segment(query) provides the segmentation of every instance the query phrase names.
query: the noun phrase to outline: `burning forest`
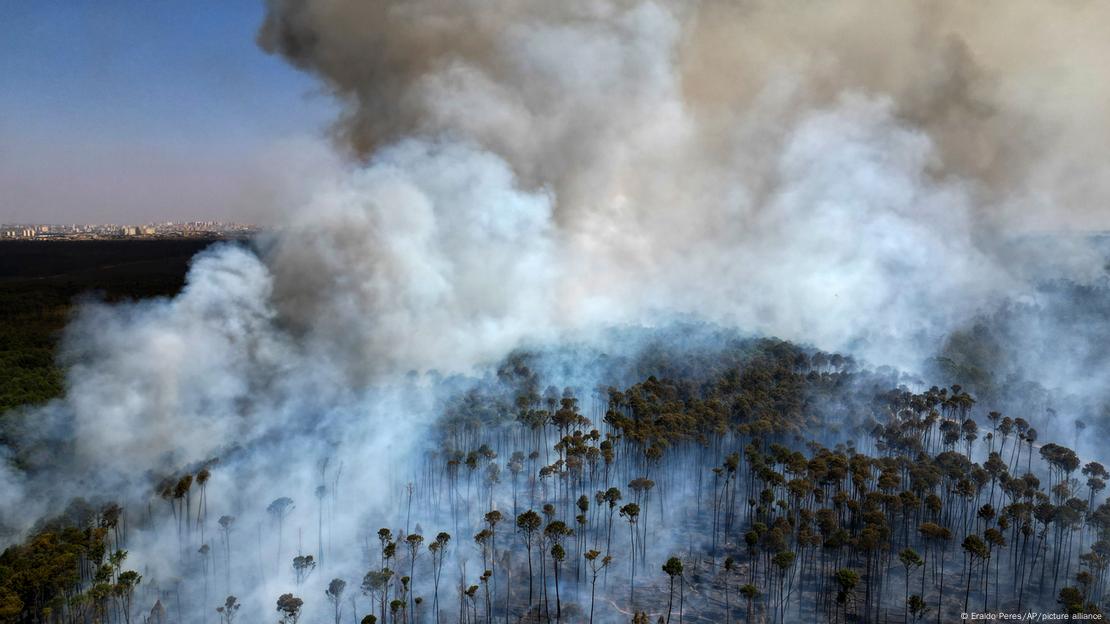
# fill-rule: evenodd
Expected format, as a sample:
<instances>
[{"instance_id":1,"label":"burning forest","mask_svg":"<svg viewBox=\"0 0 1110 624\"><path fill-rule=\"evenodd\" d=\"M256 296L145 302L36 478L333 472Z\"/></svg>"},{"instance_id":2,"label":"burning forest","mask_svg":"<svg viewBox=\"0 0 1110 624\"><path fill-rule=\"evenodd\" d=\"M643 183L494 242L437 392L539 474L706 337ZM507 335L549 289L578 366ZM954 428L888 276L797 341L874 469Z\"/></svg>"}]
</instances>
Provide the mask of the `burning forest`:
<instances>
[{"instance_id":1,"label":"burning forest","mask_svg":"<svg viewBox=\"0 0 1110 624\"><path fill-rule=\"evenodd\" d=\"M1110 81L1094 69L1110 52L1107 6L1096 2L1045 3L672 1L268 0L256 36L259 49L308 76L336 108L325 156L295 177L298 206L273 205L271 226L250 240L214 243L193 257L180 289L127 299L82 299L69 317L54 354L61 392L0 414L0 622L47 624L322 624L954 622L964 619L1103 620L1110 560L1109 455L1099 440L1110 434L1110 215L1103 207L1110 196Z\"/></svg>"}]
</instances>

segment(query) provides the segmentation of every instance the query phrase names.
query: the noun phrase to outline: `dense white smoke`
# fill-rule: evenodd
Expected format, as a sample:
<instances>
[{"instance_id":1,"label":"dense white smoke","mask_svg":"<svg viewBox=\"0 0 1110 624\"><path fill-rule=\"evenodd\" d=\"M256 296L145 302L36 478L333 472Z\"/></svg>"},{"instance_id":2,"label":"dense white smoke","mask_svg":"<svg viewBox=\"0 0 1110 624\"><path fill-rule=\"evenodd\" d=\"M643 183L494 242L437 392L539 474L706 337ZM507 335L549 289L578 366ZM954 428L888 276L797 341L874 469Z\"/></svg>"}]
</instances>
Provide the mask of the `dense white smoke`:
<instances>
[{"instance_id":1,"label":"dense white smoke","mask_svg":"<svg viewBox=\"0 0 1110 624\"><path fill-rule=\"evenodd\" d=\"M364 157L399 137L414 136L475 146L503 159L521 187L550 195L557 281L552 284L561 319L582 322L657 319L662 312L687 312L832 348L852 347L874 360L913 365L918 346L906 340L934 335L1001 293L1013 293L1040 268L1008 244L1014 236L1034 231L1103 227L1106 220L1095 201L1106 194L1110 177L1101 160L1106 121L1095 114L1107 86L1082 74L1105 45L1090 28L1107 9L1091 2L1048 11L1042 5L917 3L878 7L868 2L821 5L715 2L427 2L274 2L259 37L263 46L320 75L348 107L335 129L342 143ZM1100 271L1092 256L1070 247L1066 255ZM510 206L484 205L484 215L502 215ZM1032 34L1010 37L1029 23L1041 24Z\"/></svg>"},{"instance_id":2,"label":"dense white smoke","mask_svg":"<svg viewBox=\"0 0 1110 624\"><path fill-rule=\"evenodd\" d=\"M269 501L285 494L304 504L290 525L313 526L312 500L323 458L344 469L346 494L362 508L335 521L338 540L356 544L362 512L379 513L437 403L426 389L431 373L472 373L521 344L546 342L616 324L656 324L692 317L857 354L872 362L917 368L942 336L1000 297L1023 295L1048 269L1097 275L1102 267L1084 240L1028 242L1028 233L1096 229L1108 224L1099 202L1110 188L1106 116L1098 114L1110 87L1082 73L1110 54L1110 41L1097 32L1110 8L1100 3L843 3L421 0L415 1L271 1L259 42L321 78L347 107L335 137L359 162L339 167L331 180L307 180L315 196L253 250L225 244L195 259L184 292L173 299L84 308L66 335L67 396L23 418L22 460L39 477L0 472L4 524L21 528L74 493L145 501L157 476L219 457L209 506L243 518L242 540L252 539ZM157 555L167 536L155 534L134 556L161 578L173 574L170 558ZM251 599L268 606L282 585L259 583ZM64 458L35 455L61 442L72 450Z\"/></svg>"}]
</instances>

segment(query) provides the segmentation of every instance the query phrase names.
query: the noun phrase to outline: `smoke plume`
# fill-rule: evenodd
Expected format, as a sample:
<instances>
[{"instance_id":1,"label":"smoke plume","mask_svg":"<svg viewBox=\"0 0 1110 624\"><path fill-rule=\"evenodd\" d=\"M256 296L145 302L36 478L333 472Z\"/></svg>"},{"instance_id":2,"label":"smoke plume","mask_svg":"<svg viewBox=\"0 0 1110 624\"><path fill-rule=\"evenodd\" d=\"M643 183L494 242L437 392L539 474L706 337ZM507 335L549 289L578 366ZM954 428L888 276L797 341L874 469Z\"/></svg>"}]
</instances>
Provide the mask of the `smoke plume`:
<instances>
[{"instance_id":1,"label":"smoke plume","mask_svg":"<svg viewBox=\"0 0 1110 624\"><path fill-rule=\"evenodd\" d=\"M558 319L587 322L657 318L660 311L696 314L833 348L852 347L877 360L909 364L906 339L939 333L1000 293L1014 293L1043 268L1012 242L1026 233L1106 226L1098 201L1110 190L1103 143L1109 129L1097 111L1108 86L1083 74L1107 47L1091 28L1107 9L1093 2L1067 5L912 3L880 7L852 2L816 6L750 2L631 2L273 2L259 36L261 46L320 76L346 106L334 134L354 155L372 160L380 148L403 138L468 145L504 162L522 192L550 196L550 238L521 238L522 253L536 240L555 247L553 296L559 303ZM1091 260L1089 253L1070 247L1057 258ZM501 215L512 209L505 203L481 207L486 215Z\"/></svg>"}]
</instances>

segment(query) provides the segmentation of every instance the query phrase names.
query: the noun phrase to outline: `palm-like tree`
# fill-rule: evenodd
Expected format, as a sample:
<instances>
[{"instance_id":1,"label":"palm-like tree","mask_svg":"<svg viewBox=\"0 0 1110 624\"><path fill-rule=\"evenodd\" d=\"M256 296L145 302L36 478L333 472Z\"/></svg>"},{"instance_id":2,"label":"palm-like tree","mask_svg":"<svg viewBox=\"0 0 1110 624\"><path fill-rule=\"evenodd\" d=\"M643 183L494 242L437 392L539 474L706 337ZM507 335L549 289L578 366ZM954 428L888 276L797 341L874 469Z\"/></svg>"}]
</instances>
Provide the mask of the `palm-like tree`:
<instances>
[{"instance_id":1,"label":"palm-like tree","mask_svg":"<svg viewBox=\"0 0 1110 624\"><path fill-rule=\"evenodd\" d=\"M496 562L497 558L496 539L496 528L498 524L503 518L502 513L497 510L491 510L485 514L484 519L487 525L490 537L490 546L492 555L491 560L491 581L493 594L496 596Z\"/></svg>"},{"instance_id":2,"label":"palm-like tree","mask_svg":"<svg viewBox=\"0 0 1110 624\"><path fill-rule=\"evenodd\" d=\"M299 555L293 559L292 566L294 571L296 583L298 586L302 585L315 568L317 564L312 555Z\"/></svg>"},{"instance_id":3,"label":"palm-like tree","mask_svg":"<svg viewBox=\"0 0 1110 624\"><path fill-rule=\"evenodd\" d=\"M414 578L415 562L422 544L424 540L423 536L417 533L407 535L405 541L409 548L410 556L410 583L415 586ZM413 615L416 616L415 602L413 602L415 598L415 592L409 592Z\"/></svg>"},{"instance_id":4,"label":"palm-like tree","mask_svg":"<svg viewBox=\"0 0 1110 624\"><path fill-rule=\"evenodd\" d=\"M785 621L785 613L787 604L788 594L786 590L786 577L787 571L792 569L796 556L794 552L787 550L781 550L772 557L772 562L779 571L779 604L780 622Z\"/></svg>"},{"instance_id":5,"label":"palm-like tree","mask_svg":"<svg viewBox=\"0 0 1110 624\"><path fill-rule=\"evenodd\" d=\"M223 515L218 519L218 523L221 529L224 545L226 582L227 590L230 591L231 550L230 534L236 517L228 515Z\"/></svg>"},{"instance_id":6,"label":"palm-like tree","mask_svg":"<svg viewBox=\"0 0 1110 624\"><path fill-rule=\"evenodd\" d=\"M671 557L663 564L662 569L669 577L669 591L668 608L666 622L669 624L673 607L673 600L675 577L682 577L683 567L681 560L676 557ZM680 604L680 623L682 618Z\"/></svg>"},{"instance_id":7,"label":"palm-like tree","mask_svg":"<svg viewBox=\"0 0 1110 624\"><path fill-rule=\"evenodd\" d=\"M439 612L438 591L441 575L443 563L447 553L447 548L451 538L450 534L446 532L441 532L437 534L435 541L429 544L428 548L432 555L433 563L433 582L434 586L433 603L433 609L437 624L439 621Z\"/></svg>"},{"instance_id":8,"label":"palm-like tree","mask_svg":"<svg viewBox=\"0 0 1110 624\"><path fill-rule=\"evenodd\" d=\"M517 528L525 544L528 560L529 584L529 608L533 603L533 580L534 576L531 555L532 549L537 532L542 525L542 520L536 512L532 510L528 510L518 515L516 522Z\"/></svg>"},{"instance_id":9,"label":"palm-like tree","mask_svg":"<svg viewBox=\"0 0 1110 624\"><path fill-rule=\"evenodd\" d=\"M607 555L603 557L599 560L600 552L596 550L590 550L584 554L584 557L590 567L591 575L591 591L590 614L589 624L593 624L595 598L596 592L596 583L599 573L611 563L612 558Z\"/></svg>"},{"instance_id":10,"label":"palm-like tree","mask_svg":"<svg viewBox=\"0 0 1110 624\"><path fill-rule=\"evenodd\" d=\"M290 593L286 593L281 595L277 600L277 610L281 615L281 620L282 624L297 624L300 617L301 611L303 604L303 600Z\"/></svg>"},{"instance_id":11,"label":"palm-like tree","mask_svg":"<svg viewBox=\"0 0 1110 624\"><path fill-rule=\"evenodd\" d=\"M843 607L846 618L848 608L853 599L854 591L859 581L859 574L850 568L845 568L837 571L834 578L839 588L836 599L838 605Z\"/></svg>"},{"instance_id":12,"label":"palm-like tree","mask_svg":"<svg viewBox=\"0 0 1110 624\"><path fill-rule=\"evenodd\" d=\"M565 523L559 520L554 520L547 525L544 530L544 536L551 544L550 551L553 561L554 577L557 603L556 620L561 622L561 606L559 582L560 563L565 559L565 550L563 546L563 542L565 538L573 534L573 530L568 527Z\"/></svg>"},{"instance_id":13,"label":"palm-like tree","mask_svg":"<svg viewBox=\"0 0 1110 624\"><path fill-rule=\"evenodd\" d=\"M342 611L342 598L346 585L345 581L338 578L333 578L325 591L326 598L333 604L334 614L334 624L340 624Z\"/></svg>"},{"instance_id":14,"label":"palm-like tree","mask_svg":"<svg viewBox=\"0 0 1110 624\"><path fill-rule=\"evenodd\" d=\"M905 597L907 612L907 619L909 612L909 588L911 569L924 566L924 561L918 553L913 548L906 548L898 553L899 560L904 568L905 574Z\"/></svg>"},{"instance_id":15,"label":"palm-like tree","mask_svg":"<svg viewBox=\"0 0 1110 624\"><path fill-rule=\"evenodd\" d=\"M940 552L940 556L939 565L935 565L935 568L940 570L940 581L938 585L938 597L937 620L939 624L943 605L944 577L945 554L948 542L952 536L951 532L947 527L943 527L933 522L925 522L919 528L919 532L926 541L926 544L937 544L933 548L935 553L938 548Z\"/></svg>"},{"instance_id":16,"label":"palm-like tree","mask_svg":"<svg viewBox=\"0 0 1110 624\"><path fill-rule=\"evenodd\" d=\"M961 545L968 558L968 567L966 588L964 606L964 611L967 611L970 593L973 568L976 561L985 561L989 556L989 552L987 546L979 536L975 534L969 534L964 540Z\"/></svg>"},{"instance_id":17,"label":"palm-like tree","mask_svg":"<svg viewBox=\"0 0 1110 624\"><path fill-rule=\"evenodd\" d=\"M278 534L277 557L278 569L280 572L280 566L283 536L283 527L285 518L291 513L295 506L293 499L286 497L280 497L271 502L267 509L267 511L278 528Z\"/></svg>"},{"instance_id":18,"label":"palm-like tree","mask_svg":"<svg viewBox=\"0 0 1110 624\"><path fill-rule=\"evenodd\" d=\"M220 615L221 623L226 624L233 624L235 616L242 605L238 601L237 596L229 595L222 606L217 607L216 610Z\"/></svg>"},{"instance_id":19,"label":"palm-like tree","mask_svg":"<svg viewBox=\"0 0 1110 624\"><path fill-rule=\"evenodd\" d=\"M635 529L640 510L639 506L635 503L629 503L621 507L619 514L626 519L629 525L630 535L630 604L634 609L635 604L634 599L634 584L635 572L636 550L636 533Z\"/></svg>"},{"instance_id":20,"label":"palm-like tree","mask_svg":"<svg viewBox=\"0 0 1110 624\"><path fill-rule=\"evenodd\" d=\"M739 588L740 595L746 600L747 606L747 622L754 622L753 615L753 601L762 594L754 584L745 584Z\"/></svg>"},{"instance_id":21,"label":"palm-like tree","mask_svg":"<svg viewBox=\"0 0 1110 624\"><path fill-rule=\"evenodd\" d=\"M390 580L394 574L389 568L384 568L379 570L370 570L364 577L361 585L362 593L370 599L372 609L374 603L377 602L382 621L386 621L385 616L386 602Z\"/></svg>"},{"instance_id":22,"label":"palm-like tree","mask_svg":"<svg viewBox=\"0 0 1110 624\"><path fill-rule=\"evenodd\" d=\"M911 621L915 623L924 618L929 608L921 596L914 594L907 599L907 610L911 617Z\"/></svg>"}]
</instances>

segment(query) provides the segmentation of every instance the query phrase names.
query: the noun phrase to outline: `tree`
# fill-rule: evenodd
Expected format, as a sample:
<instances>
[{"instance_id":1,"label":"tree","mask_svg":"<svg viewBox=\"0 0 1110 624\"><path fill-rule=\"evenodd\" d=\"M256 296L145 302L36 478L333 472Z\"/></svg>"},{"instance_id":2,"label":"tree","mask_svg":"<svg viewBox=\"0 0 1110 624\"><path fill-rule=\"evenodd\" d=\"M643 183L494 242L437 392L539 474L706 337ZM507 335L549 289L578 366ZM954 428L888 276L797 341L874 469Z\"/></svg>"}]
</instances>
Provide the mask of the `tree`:
<instances>
[{"instance_id":1,"label":"tree","mask_svg":"<svg viewBox=\"0 0 1110 624\"><path fill-rule=\"evenodd\" d=\"M565 550L563 546L563 540L574 533L563 521L556 520L551 522L545 527L544 532L545 537L551 544L550 553L553 560L554 577L557 603L556 620L561 622L561 605L559 581L559 576L560 566L565 557Z\"/></svg>"},{"instance_id":2,"label":"tree","mask_svg":"<svg viewBox=\"0 0 1110 624\"><path fill-rule=\"evenodd\" d=\"M593 622L595 597L596 593L596 584L597 578L602 569L606 568L611 563L611 557L607 555L598 560L600 552L596 550L590 550L583 555L590 567L591 575L591 585L590 624L594 623Z\"/></svg>"},{"instance_id":3,"label":"tree","mask_svg":"<svg viewBox=\"0 0 1110 624\"><path fill-rule=\"evenodd\" d=\"M490 536L490 545L492 554L491 563L491 581L493 594L496 595L496 561L497 557L496 540L496 530L497 524L504 518L499 510L491 510L484 515L484 519L487 525Z\"/></svg>"},{"instance_id":4,"label":"tree","mask_svg":"<svg viewBox=\"0 0 1110 624\"><path fill-rule=\"evenodd\" d=\"M671 557L663 564L662 569L669 577L669 594L667 616L666 621L669 624L673 607L673 598L675 577L682 577L683 567L681 560L676 557ZM680 622L682 618L680 604Z\"/></svg>"},{"instance_id":5,"label":"tree","mask_svg":"<svg viewBox=\"0 0 1110 624\"><path fill-rule=\"evenodd\" d=\"M906 548L898 553L899 560L904 568L905 574L905 596L907 612L907 618L909 614L909 586L911 569L923 566L925 562L916 551L911 548Z\"/></svg>"},{"instance_id":6,"label":"tree","mask_svg":"<svg viewBox=\"0 0 1110 624\"><path fill-rule=\"evenodd\" d=\"M740 595L746 600L747 606L747 622L754 622L753 615L753 601L760 596L760 591L753 584L745 584L739 588Z\"/></svg>"},{"instance_id":7,"label":"tree","mask_svg":"<svg viewBox=\"0 0 1110 624\"><path fill-rule=\"evenodd\" d=\"M722 564L723 574L723 586L725 601L725 606L726 624L731 624L732 610L730 600L730 591L731 579L734 569L734 559L730 556L726 556Z\"/></svg>"},{"instance_id":8,"label":"tree","mask_svg":"<svg viewBox=\"0 0 1110 624\"><path fill-rule=\"evenodd\" d=\"M277 555L278 571L280 567L283 533L283 526L285 518L291 513L295 506L293 500L287 497L280 497L271 502L267 509L267 511L278 528L278 536Z\"/></svg>"},{"instance_id":9,"label":"tree","mask_svg":"<svg viewBox=\"0 0 1110 624\"><path fill-rule=\"evenodd\" d=\"M911 621L915 623L924 618L929 609L925 602L920 596L915 594L911 596L907 599L907 609L912 619Z\"/></svg>"},{"instance_id":10,"label":"tree","mask_svg":"<svg viewBox=\"0 0 1110 624\"><path fill-rule=\"evenodd\" d=\"M921 523L919 528L919 532L926 541L926 544L936 543L940 551L940 560L937 566L934 558L934 570L940 569L940 581L938 587L938 605L937 612L939 624L943 605L944 579L944 557L948 542L952 536L951 532L947 527L943 527L932 522ZM939 502L937 508L939 511Z\"/></svg>"},{"instance_id":11,"label":"tree","mask_svg":"<svg viewBox=\"0 0 1110 624\"><path fill-rule=\"evenodd\" d=\"M364 595L368 597L372 604L376 601L378 602L382 621L386 622L385 615L386 603L388 592L389 583L393 573L389 568L369 571L364 577L361 586Z\"/></svg>"},{"instance_id":12,"label":"tree","mask_svg":"<svg viewBox=\"0 0 1110 624\"><path fill-rule=\"evenodd\" d=\"M221 618L221 622L228 624L233 624L234 618L241 606L236 596L229 595L222 606L216 608L217 613L219 613Z\"/></svg>"},{"instance_id":13,"label":"tree","mask_svg":"<svg viewBox=\"0 0 1110 624\"><path fill-rule=\"evenodd\" d=\"M525 544L528 560L529 584L529 606L533 605L533 572L531 555L535 537L537 532L542 525L542 519L536 512L530 509L518 515L516 522L518 530Z\"/></svg>"},{"instance_id":14,"label":"tree","mask_svg":"<svg viewBox=\"0 0 1110 624\"><path fill-rule=\"evenodd\" d=\"M231 531L236 517L228 515L223 515L217 520L221 530L224 543L226 584L226 589L230 592L231 553L231 544L230 539Z\"/></svg>"},{"instance_id":15,"label":"tree","mask_svg":"<svg viewBox=\"0 0 1110 624\"><path fill-rule=\"evenodd\" d=\"M187 533L191 528L190 515L190 495L193 478L192 474L185 474L176 483L173 487L172 496L174 503L181 506L180 512L177 515L177 524L179 543L179 547L183 547L182 536L182 525Z\"/></svg>"},{"instance_id":16,"label":"tree","mask_svg":"<svg viewBox=\"0 0 1110 624\"><path fill-rule=\"evenodd\" d=\"M208 605L209 581L209 571L211 568L211 550L209 544L203 543L197 551L201 558L202 572L204 581L203 600L204 605ZM203 621L207 622L207 607L205 606L203 614Z\"/></svg>"},{"instance_id":17,"label":"tree","mask_svg":"<svg viewBox=\"0 0 1110 624\"><path fill-rule=\"evenodd\" d=\"M561 602L560 595L559 572L560 567L565 558L566 553L562 543L552 543L550 551L553 563L557 610L556 611L556 621L561 621Z\"/></svg>"},{"instance_id":18,"label":"tree","mask_svg":"<svg viewBox=\"0 0 1110 624\"><path fill-rule=\"evenodd\" d=\"M961 545L968 558L967 588L965 594L964 611L967 611L970 592L973 566L977 560L981 560L985 561L989 555L988 548L981 538L975 534L970 534L964 540Z\"/></svg>"},{"instance_id":19,"label":"tree","mask_svg":"<svg viewBox=\"0 0 1110 624\"><path fill-rule=\"evenodd\" d=\"M325 591L326 598L333 604L334 612L334 624L341 624L342 603L341 602L344 591L346 587L346 582L338 578L333 578Z\"/></svg>"},{"instance_id":20,"label":"tree","mask_svg":"<svg viewBox=\"0 0 1110 624\"><path fill-rule=\"evenodd\" d=\"M393 539L392 533L390 529L383 527L378 530L377 535L381 549L381 566L386 568L386 556L389 551L389 546Z\"/></svg>"},{"instance_id":21,"label":"tree","mask_svg":"<svg viewBox=\"0 0 1110 624\"><path fill-rule=\"evenodd\" d=\"M843 606L846 617L848 606L852 601L855 588L858 585L859 577L858 573L851 569L847 568L839 569L835 574L834 578L839 588L838 593L836 598L837 604Z\"/></svg>"},{"instance_id":22,"label":"tree","mask_svg":"<svg viewBox=\"0 0 1110 624\"><path fill-rule=\"evenodd\" d=\"M442 570L443 563L447 553L448 544L451 538L450 534L443 532L438 533L434 542L430 544L428 548L432 555L433 561L433 581L434 585L433 604L433 609L437 624L439 621L439 610L438 591Z\"/></svg>"},{"instance_id":23,"label":"tree","mask_svg":"<svg viewBox=\"0 0 1110 624\"><path fill-rule=\"evenodd\" d=\"M997 547L1004 547L1006 543L1004 535L997 529L993 527L985 529L984 538L988 546L988 552L986 560L984 564L984 603L983 610L987 611L987 602L989 583L990 559L993 558L994 549ZM996 588L997 586L997 577L996 579Z\"/></svg>"},{"instance_id":24,"label":"tree","mask_svg":"<svg viewBox=\"0 0 1110 624\"><path fill-rule=\"evenodd\" d=\"M423 536L416 533L408 535L405 540L409 548L410 553L410 583L414 583L411 579L414 579L415 563L420 547L424 540ZM412 606L412 612L415 618L416 613L415 604L415 592L410 592L410 603Z\"/></svg>"},{"instance_id":25,"label":"tree","mask_svg":"<svg viewBox=\"0 0 1110 624\"><path fill-rule=\"evenodd\" d=\"M621 491L615 487L611 487L601 494L601 499L606 502L609 510L606 538L606 553L611 552L611 537L613 518L618 504L622 497Z\"/></svg>"},{"instance_id":26,"label":"tree","mask_svg":"<svg viewBox=\"0 0 1110 624\"><path fill-rule=\"evenodd\" d=\"M796 556L794 552L787 550L781 550L772 557L772 562L779 571L779 600L780 622L785 620L785 615L788 593L786 590L786 576L787 570L791 569L794 563Z\"/></svg>"},{"instance_id":27,"label":"tree","mask_svg":"<svg viewBox=\"0 0 1110 624\"><path fill-rule=\"evenodd\" d=\"M202 544L205 540L205 529L207 514L207 504L206 487L212 473L207 468L203 468L196 474L196 482L200 489L200 499L198 502L196 523L200 533Z\"/></svg>"},{"instance_id":28,"label":"tree","mask_svg":"<svg viewBox=\"0 0 1110 624\"><path fill-rule=\"evenodd\" d=\"M124 602L124 609L125 621L129 624L131 620L132 604L132 600L135 588L141 581L142 576L132 570L127 570L119 574L116 586L116 593L122 597Z\"/></svg>"},{"instance_id":29,"label":"tree","mask_svg":"<svg viewBox=\"0 0 1110 624\"><path fill-rule=\"evenodd\" d=\"M630 536L630 605L633 609L635 605L634 596L634 589L636 550L635 527L640 510L639 505L633 503L629 503L620 508L620 515L629 522Z\"/></svg>"},{"instance_id":30,"label":"tree","mask_svg":"<svg viewBox=\"0 0 1110 624\"><path fill-rule=\"evenodd\" d=\"M471 607L474 613L473 617L470 621L477 622L477 615L476 596L479 589L478 585L472 585L465 589L464 594L465 598L470 601Z\"/></svg>"},{"instance_id":31,"label":"tree","mask_svg":"<svg viewBox=\"0 0 1110 624\"><path fill-rule=\"evenodd\" d=\"M292 566L294 571L296 584L300 587L311 574L317 565L312 555L299 555L293 559Z\"/></svg>"},{"instance_id":32,"label":"tree","mask_svg":"<svg viewBox=\"0 0 1110 624\"><path fill-rule=\"evenodd\" d=\"M298 622L303 604L302 600L290 593L286 593L281 595L277 600L277 610L281 615L281 620L282 624L295 624Z\"/></svg>"}]
</instances>

